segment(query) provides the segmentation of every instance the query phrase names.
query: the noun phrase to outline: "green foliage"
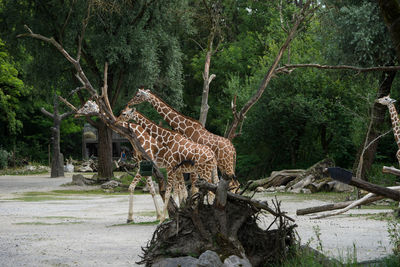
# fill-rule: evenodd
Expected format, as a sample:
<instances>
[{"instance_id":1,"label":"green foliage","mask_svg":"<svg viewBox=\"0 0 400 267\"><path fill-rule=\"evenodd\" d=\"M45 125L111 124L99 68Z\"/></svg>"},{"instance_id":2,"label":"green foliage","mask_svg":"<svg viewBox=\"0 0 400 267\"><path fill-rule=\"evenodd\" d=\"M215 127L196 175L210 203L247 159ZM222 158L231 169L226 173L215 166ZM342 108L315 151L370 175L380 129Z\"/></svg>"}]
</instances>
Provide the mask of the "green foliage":
<instances>
[{"instance_id":1,"label":"green foliage","mask_svg":"<svg viewBox=\"0 0 400 267\"><path fill-rule=\"evenodd\" d=\"M390 243L393 247L393 251L394 255L400 256L400 220L397 218L391 218L393 219L388 221L387 230L389 236L390 242Z\"/></svg>"},{"instance_id":2,"label":"green foliage","mask_svg":"<svg viewBox=\"0 0 400 267\"><path fill-rule=\"evenodd\" d=\"M12 59L5 46L4 42L0 38L0 110L3 110L0 114L0 129L1 133L14 135L23 128L19 113L23 111L23 105L20 104L21 99L29 93L29 89L24 84L20 78L18 72Z\"/></svg>"}]
</instances>

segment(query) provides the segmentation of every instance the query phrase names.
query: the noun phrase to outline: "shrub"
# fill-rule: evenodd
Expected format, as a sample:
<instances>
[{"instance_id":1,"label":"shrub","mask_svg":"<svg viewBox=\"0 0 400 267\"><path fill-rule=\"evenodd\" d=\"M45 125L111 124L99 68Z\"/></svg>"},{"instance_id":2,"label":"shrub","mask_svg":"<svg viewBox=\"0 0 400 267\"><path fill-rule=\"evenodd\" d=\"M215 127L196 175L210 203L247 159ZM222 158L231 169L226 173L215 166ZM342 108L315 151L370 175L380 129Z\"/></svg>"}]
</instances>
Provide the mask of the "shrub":
<instances>
[{"instance_id":1,"label":"shrub","mask_svg":"<svg viewBox=\"0 0 400 267\"><path fill-rule=\"evenodd\" d=\"M0 150L0 169L3 169L7 167L8 165L8 161L10 153L5 150L1 149Z\"/></svg>"}]
</instances>

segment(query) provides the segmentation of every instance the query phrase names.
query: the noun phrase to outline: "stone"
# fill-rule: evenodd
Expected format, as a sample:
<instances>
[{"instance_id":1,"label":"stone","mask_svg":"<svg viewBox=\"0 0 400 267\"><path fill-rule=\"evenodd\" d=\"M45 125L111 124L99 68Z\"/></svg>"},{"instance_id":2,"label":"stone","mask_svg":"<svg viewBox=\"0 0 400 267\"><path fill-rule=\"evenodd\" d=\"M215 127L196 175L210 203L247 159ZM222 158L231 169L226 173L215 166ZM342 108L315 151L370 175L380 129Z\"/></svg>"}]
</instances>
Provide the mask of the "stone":
<instances>
[{"instance_id":1,"label":"stone","mask_svg":"<svg viewBox=\"0 0 400 267\"><path fill-rule=\"evenodd\" d=\"M260 186L256 188L255 191L256 192L265 192L266 190L264 187Z\"/></svg>"},{"instance_id":2,"label":"stone","mask_svg":"<svg viewBox=\"0 0 400 267\"><path fill-rule=\"evenodd\" d=\"M79 186L84 186L85 184L85 177L81 174L74 174L72 177L72 183Z\"/></svg>"},{"instance_id":3,"label":"stone","mask_svg":"<svg viewBox=\"0 0 400 267\"><path fill-rule=\"evenodd\" d=\"M190 256L185 256L187 257L169 258L165 258L160 260L153 264L152 263L152 267L178 267L176 266L185 267L189 267L198 266L199 260Z\"/></svg>"},{"instance_id":4,"label":"stone","mask_svg":"<svg viewBox=\"0 0 400 267\"><path fill-rule=\"evenodd\" d=\"M196 266L203 267L219 267L223 264L222 263L217 253L213 251L208 250L206 251L200 255L198 265Z\"/></svg>"},{"instance_id":5,"label":"stone","mask_svg":"<svg viewBox=\"0 0 400 267\"><path fill-rule=\"evenodd\" d=\"M310 189L304 188L302 190L301 188L301 193L307 194L311 194L312 192Z\"/></svg>"},{"instance_id":6,"label":"stone","mask_svg":"<svg viewBox=\"0 0 400 267\"><path fill-rule=\"evenodd\" d=\"M113 180L106 182L101 185L101 188L106 189L112 189L121 185L121 182Z\"/></svg>"},{"instance_id":7,"label":"stone","mask_svg":"<svg viewBox=\"0 0 400 267\"><path fill-rule=\"evenodd\" d=\"M252 267L251 263L250 262L247 258L241 258L235 255L232 255L225 259L225 260L222 266L223 267Z\"/></svg>"}]
</instances>

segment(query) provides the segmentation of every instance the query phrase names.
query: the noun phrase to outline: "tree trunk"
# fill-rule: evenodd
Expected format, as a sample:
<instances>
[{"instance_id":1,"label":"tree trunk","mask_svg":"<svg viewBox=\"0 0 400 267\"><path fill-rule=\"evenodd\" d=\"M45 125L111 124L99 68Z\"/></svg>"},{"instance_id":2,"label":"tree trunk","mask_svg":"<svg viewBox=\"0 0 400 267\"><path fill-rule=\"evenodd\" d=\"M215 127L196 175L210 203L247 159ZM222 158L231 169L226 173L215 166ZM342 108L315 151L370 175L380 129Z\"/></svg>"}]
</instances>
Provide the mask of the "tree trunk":
<instances>
[{"instance_id":1,"label":"tree trunk","mask_svg":"<svg viewBox=\"0 0 400 267\"><path fill-rule=\"evenodd\" d=\"M384 123L385 115L387 111L387 107L378 103L374 103L371 114L372 114L367 133L363 143L360 147L356 161L353 166L353 173L357 173L357 169L360 168L360 174L359 178L367 181L366 173L371 167L378 147L379 139L372 144L364 152L362 152L367 145L381 134ZM381 85L378 92L378 98L380 98L390 94L391 88L396 72L383 72L380 83ZM363 156L362 164L359 168L358 166L361 160L360 156Z\"/></svg>"},{"instance_id":2,"label":"tree trunk","mask_svg":"<svg viewBox=\"0 0 400 267\"><path fill-rule=\"evenodd\" d=\"M98 124L98 174L100 180L110 180L113 176L112 152L112 130L106 126L106 124L102 121L98 121L97 126Z\"/></svg>"},{"instance_id":3,"label":"tree trunk","mask_svg":"<svg viewBox=\"0 0 400 267\"><path fill-rule=\"evenodd\" d=\"M204 70L203 75L203 83L202 100L200 114L199 121L204 127L205 125L209 108L208 101L209 90L209 86L212 80L215 76L214 74L210 76L209 75L209 70L211 61L212 49L212 40L211 42L211 46L207 52L206 55Z\"/></svg>"},{"instance_id":4,"label":"tree trunk","mask_svg":"<svg viewBox=\"0 0 400 267\"><path fill-rule=\"evenodd\" d=\"M398 0L379 0L379 4L381 11L382 16L383 16L386 26L387 26L397 54L398 59L400 59L400 4Z\"/></svg>"}]
</instances>

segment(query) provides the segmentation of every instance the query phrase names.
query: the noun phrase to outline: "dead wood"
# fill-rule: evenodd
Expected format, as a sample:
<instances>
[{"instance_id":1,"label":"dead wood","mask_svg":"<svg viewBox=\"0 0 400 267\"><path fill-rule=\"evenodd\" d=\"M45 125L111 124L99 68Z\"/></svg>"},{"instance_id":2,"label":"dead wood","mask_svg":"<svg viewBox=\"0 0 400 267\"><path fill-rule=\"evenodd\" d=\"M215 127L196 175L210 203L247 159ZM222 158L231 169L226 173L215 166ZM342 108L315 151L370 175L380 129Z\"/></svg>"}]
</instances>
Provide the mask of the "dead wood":
<instances>
[{"instance_id":1,"label":"dead wood","mask_svg":"<svg viewBox=\"0 0 400 267\"><path fill-rule=\"evenodd\" d=\"M392 166L391 167L385 166L383 166L382 172L385 173L389 173L393 174L397 176L400 176L400 170Z\"/></svg>"},{"instance_id":2,"label":"dead wood","mask_svg":"<svg viewBox=\"0 0 400 267\"><path fill-rule=\"evenodd\" d=\"M178 214L172 220L159 225L153 235L151 240L143 250L142 260L137 263L149 266L154 262L162 258L200 255L207 250L214 250L223 259L231 255L246 256L254 266L261 266L280 262L288 253L295 240L294 231L296 225L290 224L288 219L280 209L280 203L276 202L274 208L268 207L265 202L256 201L249 198L228 192L224 206L226 220L222 220L225 225L221 225L221 219L215 216L217 199L213 205L205 204L202 200L208 191L217 192L218 186L202 181L198 181L199 193L191 197L183 208L179 209ZM265 230L258 227L257 222L259 212L266 207L274 216L271 225L275 223L277 227L273 230L269 229Z\"/></svg>"},{"instance_id":3,"label":"dead wood","mask_svg":"<svg viewBox=\"0 0 400 267\"><path fill-rule=\"evenodd\" d=\"M375 197L376 195L372 193L369 193L362 198L351 203L351 204L344 208L338 211L328 214L324 214L320 216L314 217L311 219L319 219L333 216L341 214L349 210L350 209L362 204L363 203L370 198ZM395 186L391 187L386 188L388 189L395 190L400 190L400 186Z\"/></svg>"},{"instance_id":4,"label":"dead wood","mask_svg":"<svg viewBox=\"0 0 400 267\"><path fill-rule=\"evenodd\" d=\"M315 181L325 179L330 179L326 172L324 172L325 168L334 166L335 164L333 160L329 158L325 159L323 159L304 171L303 173L299 175L293 180L286 185L286 190L291 190L297 188L303 188L308 185L315 182ZM301 182L304 178L305 181Z\"/></svg>"},{"instance_id":5,"label":"dead wood","mask_svg":"<svg viewBox=\"0 0 400 267\"><path fill-rule=\"evenodd\" d=\"M281 185L285 185L296 178L296 177L301 174L306 170L300 169L291 169L293 170L288 169L290 170L273 171L269 177L262 179L256 180L252 180L248 181L246 186L247 186L249 190L255 190L256 188L261 186L265 188L281 186Z\"/></svg>"},{"instance_id":6,"label":"dead wood","mask_svg":"<svg viewBox=\"0 0 400 267\"><path fill-rule=\"evenodd\" d=\"M346 202L342 202L329 204L301 209L296 210L296 215L303 215L320 212L333 210L340 209L344 208L352 204L355 201L344 201ZM363 205L368 204L382 199L385 197L380 196L376 196L367 199L359 205Z\"/></svg>"}]
</instances>

